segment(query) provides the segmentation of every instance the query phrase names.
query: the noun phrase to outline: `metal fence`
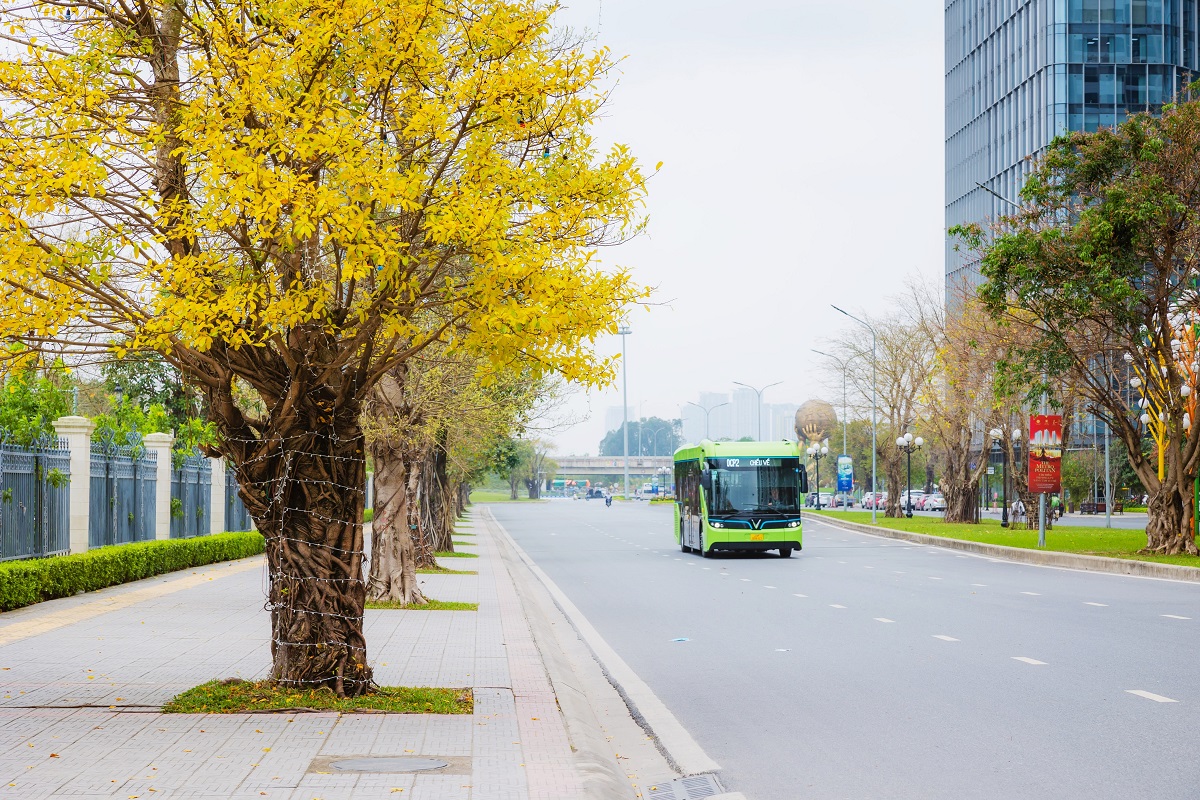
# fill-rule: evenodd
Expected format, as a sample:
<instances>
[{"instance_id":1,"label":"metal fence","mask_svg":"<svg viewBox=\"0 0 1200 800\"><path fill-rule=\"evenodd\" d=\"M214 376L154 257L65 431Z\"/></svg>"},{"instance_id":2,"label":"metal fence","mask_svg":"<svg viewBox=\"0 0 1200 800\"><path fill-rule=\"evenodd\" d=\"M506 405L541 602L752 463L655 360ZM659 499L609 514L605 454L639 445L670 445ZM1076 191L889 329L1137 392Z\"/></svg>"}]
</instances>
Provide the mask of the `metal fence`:
<instances>
[{"instance_id":1,"label":"metal fence","mask_svg":"<svg viewBox=\"0 0 1200 800\"><path fill-rule=\"evenodd\" d=\"M238 493L238 486L235 467L227 466L225 476L225 494L226 506L225 527L226 531L246 531L254 529L254 524L243 503Z\"/></svg>"},{"instance_id":2,"label":"metal fence","mask_svg":"<svg viewBox=\"0 0 1200 800\"><path fill-rule=\"evenodd\" d=\"M139 435L131 433L124 444L118 444L111 431L100 431L93 438L91 448L91 478L89 512L89 548L140 541L154 540L155 536L156 496L156 453L149 451L143 446Z\"/></svg>"},{"instance_id":3,"label":"metal fence","mask_svg":"<svg viewBox=\"0 0 1200 800\"><path fill-rule=\"evenodd\" d=\"M70 502L70 455L65 439L46 438L27 448L17 446L0 435L0 561L68 553L70 543L69 520Z\"/></svg>"},{"instance_id":4,"label":"metal fence","mask_svg":"<svg viewBox=\"0 0 1200 800\"><path fill-rule=\"evenodd\" d=\"M174 452L171 476L171 503L170 538L188 538L211 533L211 465L208 459L198 452L188 455Z\"/></svg>"}]
</instances>

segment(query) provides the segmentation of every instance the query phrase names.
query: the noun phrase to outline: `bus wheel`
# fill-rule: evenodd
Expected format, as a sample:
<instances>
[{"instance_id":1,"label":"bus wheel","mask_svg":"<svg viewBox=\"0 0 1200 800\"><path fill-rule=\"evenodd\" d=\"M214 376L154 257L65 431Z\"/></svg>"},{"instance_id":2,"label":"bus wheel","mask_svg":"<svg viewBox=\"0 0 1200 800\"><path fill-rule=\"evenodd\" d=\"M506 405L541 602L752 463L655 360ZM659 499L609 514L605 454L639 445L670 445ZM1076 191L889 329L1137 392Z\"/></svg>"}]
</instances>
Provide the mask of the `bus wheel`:
<instances>
[{"instance_id":1,"label":"bus wheel","mask_svg":"<svg viewBox=\"0 0 1200 800\"><path fill-rule=\"evenodd\" d=\"M682 535L681 534L680 543L681 551L685 553L690 552L690 549L687 545Z\"/></svg>"},{"instance_id":2,"label":"bus wheel","mask_svg":"<svg viewBox=\"0 0 1200 800\"><path fill-rule=\"evenodd\" d=\"M781 558L790 558L792 554L792 548L779 548L779 554Z\"/></svg>"},{"instance_id":3,"label":"bus wheel","mask_svg":"<svg viewBox=\"0 0 1200 800\"><path fill-rule=\"evenodd\" d=\"M700 539L700 545L699 552L703 558L710 558L710 553L705 547L705 543L703 538L703 534L701 532Z\"/></svg>"}]
</instances>

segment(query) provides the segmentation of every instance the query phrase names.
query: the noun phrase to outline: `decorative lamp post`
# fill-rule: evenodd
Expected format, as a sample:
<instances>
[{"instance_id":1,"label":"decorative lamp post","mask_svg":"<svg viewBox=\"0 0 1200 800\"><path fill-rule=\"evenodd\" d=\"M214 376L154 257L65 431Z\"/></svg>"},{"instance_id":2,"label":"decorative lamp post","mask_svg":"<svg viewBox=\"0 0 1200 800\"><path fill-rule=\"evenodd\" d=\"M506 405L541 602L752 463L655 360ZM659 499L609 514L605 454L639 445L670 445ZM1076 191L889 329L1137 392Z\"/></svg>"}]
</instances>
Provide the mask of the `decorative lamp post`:
<instances>
[{"instance_id":1,"label":"decorative lamp post","mask_svg":"<svg viewBox=\"0 0 1200 800\"><path fill-rule=\"evenodd\" d=\"M1003 471L1002 482L1002 493L1003 501L1001 526L1007 528L1009 525L1008 485L1009 479L1008 458L1009 454L1007 446L1002 446L1004 441L1004 431L999 428L993 428L989 433L995 446L1001 446L1002 454L1002 467ZM1019 441L1021 435L1019 429L1014 429L1008 434L1013 444Z\"/></svg>"},{"instance_id":2,"label":"decorative lamp post","mask_svg":"<svg viewBox=\"0 0 1200 800\"><path fill-rule=\"evenodd\" d=\"M821 459L827 457L829 453L828 444L828 439L824 442L815 444L806 449L806 453L814 460L815 467L816 497L816 505L817 511L821 509L819 469L819 463Z\"/></svg>"},{"instance_id":3,"label":"decorative lamp post","mask_svg":"<svg viewBox=\"0 0 1200 800\"><path fill-rule=\"evenodd\" d=\"M922 448L924 443L923 438L919 437L914 438L911 432L907 432L902 436L897 438L896 444L899 449L907 455L906 512L906 518L912 518L913 514L912 508L911 485L911 457L913 452Z\"/></svg>"}]
</instances>

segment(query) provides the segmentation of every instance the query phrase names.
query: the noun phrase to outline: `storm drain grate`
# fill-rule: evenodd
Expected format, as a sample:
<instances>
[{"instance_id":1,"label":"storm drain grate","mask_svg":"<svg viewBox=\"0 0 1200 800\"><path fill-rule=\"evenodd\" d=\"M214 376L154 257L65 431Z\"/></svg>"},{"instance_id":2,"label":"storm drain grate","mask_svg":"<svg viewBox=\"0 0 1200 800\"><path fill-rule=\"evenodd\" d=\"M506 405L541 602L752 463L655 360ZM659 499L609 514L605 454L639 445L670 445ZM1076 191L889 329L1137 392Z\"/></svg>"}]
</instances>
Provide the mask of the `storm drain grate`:
<instances>
[{"instance_id":1,"label":"storm drain grate","mask_svg":"<svg viewBox=\"0 0 1200 800\"><path fill-rule=\"evenodd\" d=\"M703 774L674 779L663 782L648 784L645 796L649 800L700 800L720 794L724 791L718 784L714 775L710 774Z\"/></svg>"},{"instance_id":2,"label":"storm drain grate","mask_svg":"<svg viewBox=\"0 0 1200 800\"><path fill-rule=\"evenodd\" d=\"M443 769L450 766L449 762L434 758L408 757L368 757L364 758L342 759L332 761L330 765L334 771L349 772L408 773L429 770Z\"/></svg>"}]
</instances>

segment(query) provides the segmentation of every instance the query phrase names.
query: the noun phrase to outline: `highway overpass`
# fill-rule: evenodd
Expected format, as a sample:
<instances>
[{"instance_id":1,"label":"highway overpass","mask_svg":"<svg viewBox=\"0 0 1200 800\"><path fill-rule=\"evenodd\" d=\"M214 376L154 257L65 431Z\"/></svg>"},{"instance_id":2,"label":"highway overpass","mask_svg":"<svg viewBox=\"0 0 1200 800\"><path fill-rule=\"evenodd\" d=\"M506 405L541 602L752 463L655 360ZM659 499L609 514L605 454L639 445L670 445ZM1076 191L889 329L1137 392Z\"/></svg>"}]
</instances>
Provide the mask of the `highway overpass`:
<instances>
[{"instance_id":1,"label":"highway overpass","mask_svg":"<svg viewBox=\"0 0 1200 800\"><path fill-rule=\"evenodd\" d=\"M606 457L562 457L554 459L558 466L556 476L561 478L588 477L607 475L619 475L624 473L624 458L620 456ZM631 476L650 477L662 468L672 468L673 456L630 456L629 458L629 471Z\"/></svg>"}]
</instances>

